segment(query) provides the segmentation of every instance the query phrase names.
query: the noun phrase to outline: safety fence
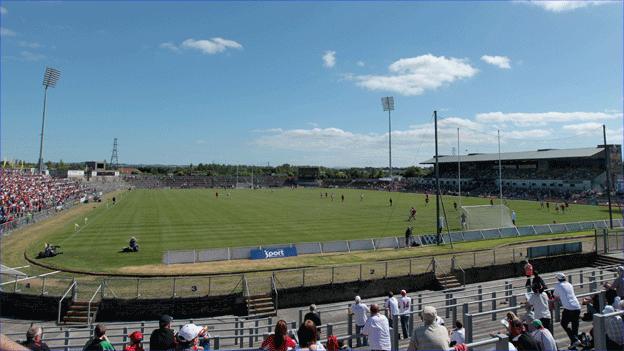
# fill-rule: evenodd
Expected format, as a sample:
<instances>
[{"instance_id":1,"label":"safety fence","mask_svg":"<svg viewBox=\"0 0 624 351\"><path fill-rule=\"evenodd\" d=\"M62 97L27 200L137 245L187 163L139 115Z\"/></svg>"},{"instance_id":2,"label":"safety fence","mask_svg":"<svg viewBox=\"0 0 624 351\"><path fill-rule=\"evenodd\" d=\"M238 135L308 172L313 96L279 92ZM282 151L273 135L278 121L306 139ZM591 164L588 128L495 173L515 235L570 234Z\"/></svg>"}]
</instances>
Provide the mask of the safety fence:
<instances>
[{"instance_id":1,"label":"safety fence","mask_svg":"<svg viewBox=\"0 0 624 351\"><path fill-rule=\"evenodd\" d=\"M11 221L0 224L0 235L7 235L13 231L27 225L35 223L45 219L65 210L69 209L80 203L78 200L74 199L74 200L67 201L61 205L44 209L40 211L35 211L28 213L24 214L20 217L16 218Z\"/></svg>"},{"instance_id":2,"label":"safety fence","mask_svg":"<svg viewBox=\"0 0 624 351\"><path fill-rule=\"evenodd\" d=\"M196 297L226 295L243 292L244 282L248 285L251 295L264 294L273 291L273 284L279 289L294 288L361 281L365 281L404 276L411 276L430 272L447 273L462 266L463 269L521 262L527 255L529 248L539 246L535 244L520 244L518 245L454 254L450 253L433 256L426 256L334 266L324 266L287 269L265 272L254 272L234 274L176 277L133 278L127 277L105 277L99 278L78 276L78 291L90 297L101 283L101 297L128 298ZM3 291L52 296L61 296L74 277L58 275L50 276L33 277L13 276L4 276L0 287ZM596 252L595 238L591 237L563 239L560 243L580 242L583 253Z\"/></svg>"},{"instance_id":3,"label":"safety fence","mask_svg":"<svg viewBox=\"0 0 624 351\"><path fill-rule=\"evenodd\" d=\"M526 296L525 278L517 278L496 284L471 286L460 292L447 291L422 293L412 296L410 311L405 314L407 331L410 336L414 329L423 325L419 317L425 306L434 306L438 311L438 315L446 319L447 327L457 320L463 321L466 332L466 343L476 348L485 342L497 345L497 350L505 350L507 344L502 345L503 337L490 337L491 332L502 327L498 321L507 312L526 311L522 301ZM273 322L278 319L267 318L258 320L248 320L236 317L217 317L207 320L176 321L174 330L186 322L207 325L210 335L206 340L213 349L257 349L262 341L273 330ZM577 291L577 298L589 297L599 293L599 306L595 306L599 311L606 303L602 283L612 280L615 275L613 266L605 266L600 268L586 268L566 272L570 282ZM66 329L58 328L45 328L44 341L51 343L58 349L74 349L83 345L92 333L91 329ZM346 316L320 326L323 337L334 335L352 346L359 336L355 332L353 315L347 314ZM156 328L155 322L142 322L134 324L107 323L108 336L115 346L121 346L128 341L127 335L135 329L144 333ZM405 349L407 340L401 340L400 335L401 322L399 316L394 316L391 331L392 350ZM323 318L328 313L345 311L351 306L343 303L333 306L326 306L320 311ZM559 322L560 307L557 302L551 312L553 322ZM287 322L291 334L296 334L296 327L302 323L300 316L300 321ZM549 286L555 282L554 274L545 274L541 276ZM603 329L595 329L596 345L600 345L600 338L605 330L603 322ZM555 337L563 335L563 330L556 324ZM383 299L368 299L366 303L383 303ZM594 328L600 322L601 315L595 315ZM15 339L20 334L8 334ZM605 318L612 317L606 314Z\"/></svg>"},{"instance_id":4,"label":"safety fence","mask_svg":"<svg viewBox=\"0 0 624 351\"><path fill-rule=\"evenodd\" d=\"M252 250L290 248L295 247L298 255L366 251L373 251L383 249L395 249L404 248L412 243L419 245L429 245L436 244L438 239L435 234L424 234L408 240L404 237L390 237L350 240L345 240L322 242L307 242L243 247L183 250L169 250L164 252L162 262L166 264L176 264L245 259L250 259ZM595 221L549 224L464 231L449 232L441 235L440 240L446 244L473 241L548 234L568 233L609 228L610 224L608 220ZM623 219L613 219L613 227L623 227Z\"/></svg>"}]
</instances>

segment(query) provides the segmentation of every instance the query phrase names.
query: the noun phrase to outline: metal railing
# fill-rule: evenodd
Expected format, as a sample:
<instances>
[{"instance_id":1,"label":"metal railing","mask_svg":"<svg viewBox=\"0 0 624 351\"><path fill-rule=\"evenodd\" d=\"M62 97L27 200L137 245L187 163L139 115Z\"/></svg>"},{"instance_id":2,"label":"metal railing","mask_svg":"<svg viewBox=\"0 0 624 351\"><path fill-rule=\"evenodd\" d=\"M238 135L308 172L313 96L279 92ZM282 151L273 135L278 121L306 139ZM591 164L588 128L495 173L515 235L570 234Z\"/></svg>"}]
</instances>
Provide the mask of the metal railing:
<instances>
[{"instance_id":1,"label":"metal railing","mask_svg":"<svg viewBox=\"0 0 624 351\"><path fill-rule=\"evenodd\" d=\"M62 303L68 293L72 292L72 300L74 299L75 295L75 289L77 285L77 281L75 279L69 286L66 290L65 292L60 299L58 303L58 314L57 323L59 324L61 323Z\"/></svg>"},{"instance_id":2,"label":"metal railing","mask_svg":"<svg viewBox=\"0 0 624 351\"><path fill-rule=\"evenodd\" d=\"M90 329L91 329L92 323L92 321L94 318L91 313L91 306L98 293L101 291L103 284L100 284L96 290L93 294L88 303L88 315L87 313L88 319L88 324Z\"/></svg>"}]
</instances>

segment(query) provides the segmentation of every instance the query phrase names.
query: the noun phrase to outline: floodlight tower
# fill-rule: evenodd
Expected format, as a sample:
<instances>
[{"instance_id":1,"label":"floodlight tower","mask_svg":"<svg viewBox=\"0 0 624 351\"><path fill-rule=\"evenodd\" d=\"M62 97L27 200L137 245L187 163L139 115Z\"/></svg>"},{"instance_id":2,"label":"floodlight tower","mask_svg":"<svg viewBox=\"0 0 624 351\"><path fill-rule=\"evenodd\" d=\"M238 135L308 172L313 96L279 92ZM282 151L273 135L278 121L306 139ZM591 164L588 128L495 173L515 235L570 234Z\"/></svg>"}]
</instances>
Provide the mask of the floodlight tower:
<instances>
[{"instance_id":1,"label":"floodlight tower","mask_svg":"<svg viewBox=\"0 0 624 351\"><path fill-rule=\"evenodd\" d=\"M392 164L391 141L391 111L393 111L395 107L394 98L390 96L391 97L384 97L381 99L382 101L383 110L388 112L389 134L389 176L392 183L393 176L392 178Z\"/></svg>"},{"instance_id":2,"label":"floodlight tower","mask_svg":"<svg viewBox=\"0 0 624 351\"><path fill-rule=\"evenodd\" d=\"M43 80L44 92L43 111L41 132L40 139L40 145L38 165L38 170L41 175L43 172L43 150L44 130L46 113L47 91L49 87L54 87L60 78L60 71L54 68L46 67Z\"/></svg>"}]
</instances>

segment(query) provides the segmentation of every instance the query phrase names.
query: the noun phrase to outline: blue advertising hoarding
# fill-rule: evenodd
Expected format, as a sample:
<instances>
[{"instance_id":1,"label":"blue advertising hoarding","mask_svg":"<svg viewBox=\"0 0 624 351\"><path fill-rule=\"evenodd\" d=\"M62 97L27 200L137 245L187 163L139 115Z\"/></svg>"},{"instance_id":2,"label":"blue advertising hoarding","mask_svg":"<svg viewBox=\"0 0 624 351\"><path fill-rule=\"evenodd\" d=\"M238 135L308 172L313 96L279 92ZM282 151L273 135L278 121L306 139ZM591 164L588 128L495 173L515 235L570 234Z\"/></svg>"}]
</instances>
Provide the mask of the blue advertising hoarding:
<instances>
[{"instance_id":1,"label":"blue advertising hoarding","mask_svg":"<svg viewBox=\"0 0 624 351\"><path fill-rule=\"evenodd\" d=\"M250 259L264 259L281 258L288 257L297 256L297 251L296 247L286 247L284 248L268 248L251 250L250 255Z\"/></svg>"}]
</instances>

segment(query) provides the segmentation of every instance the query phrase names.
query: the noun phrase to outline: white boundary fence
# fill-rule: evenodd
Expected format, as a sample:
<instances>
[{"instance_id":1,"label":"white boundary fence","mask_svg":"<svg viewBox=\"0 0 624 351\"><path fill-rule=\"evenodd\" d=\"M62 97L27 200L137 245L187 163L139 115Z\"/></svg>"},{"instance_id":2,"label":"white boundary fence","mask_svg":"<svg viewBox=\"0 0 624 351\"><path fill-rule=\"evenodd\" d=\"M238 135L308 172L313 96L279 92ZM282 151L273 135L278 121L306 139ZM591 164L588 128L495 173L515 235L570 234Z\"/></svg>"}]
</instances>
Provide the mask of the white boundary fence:
<instances>
[{"instance_id":1,"label":"white boundary fence","mask_svg":"<svg viewBox=\"0 0 624 351\"><path fill-rule=\"evenodd\" d=\"M273 248L296 247L298 255L309 254L318 254L340 252L365 251L373 251L379 249L396 249L405 247L405 237L385 237L379 238L334 241L324 242L309 242L242 247L166 251L163 255L163 263L168 264L190 263L244 259L249 259L251 251L256 249ZM609 220L537 225L465 231L459 231L441 234L443 243L472 241L547 234L552 234L609 228ZM413 239L417 244L424 245L436 244L436 234L426 234L417 236ZM613 219L614 227L624 227L623 219Z\"/></svg>"}]
</instances>

